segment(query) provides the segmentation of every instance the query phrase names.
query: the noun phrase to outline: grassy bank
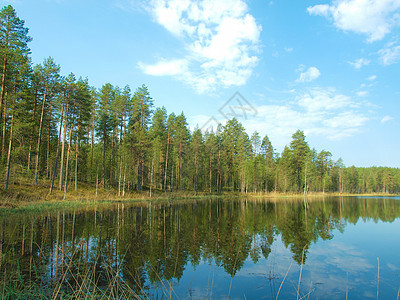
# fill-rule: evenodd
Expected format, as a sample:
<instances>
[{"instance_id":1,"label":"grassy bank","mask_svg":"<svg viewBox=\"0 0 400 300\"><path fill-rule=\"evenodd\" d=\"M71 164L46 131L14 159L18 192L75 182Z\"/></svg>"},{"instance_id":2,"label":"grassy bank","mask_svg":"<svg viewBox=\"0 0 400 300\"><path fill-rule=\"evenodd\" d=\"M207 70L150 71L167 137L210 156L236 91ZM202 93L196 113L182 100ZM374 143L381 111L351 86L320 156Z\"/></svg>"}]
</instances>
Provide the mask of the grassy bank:
<instances>
[{"instance_id":1,"label":"grassy bank","mask_svg":"<svg viewBox=\"0 0 400 300\"><path fill-rule=\"evenodd\" d=\"M10 213L21 213L25 212L64 208L75 208L86 207L96 205L109 205L113 203L127 203L154 200L164 200L198 198L222 197L223 196L237 197L239 194L227 194L221 195L217 194L188 192L186 191L178 192L166 192L158 190L153 190L150 198L150 191L134 192L125 192L125 195L117 189L109 189L97 188L86 185L81 185L76 191L72 190L67 192L64 199L64 192L54 188L52 194L49 193L49 184L43 183L36 185L25 183L20 184L10 185L8 189L0 188L0 215L4 215Z\"/></svg>"},{"instance_id":2,"label":"grassy bank","mask_svg":"<svg viewBox=\"0 0 400 300\"><path fill-rule=\"evenodd\" d=\"M49 193L49 183L43 182L38 185L34 185L27 183L20 183L9 186L8 191L0 187L0 215L19 212L37 211L45 209L74 208L96 205L108 205L112 203L131 202L154 200L160 200L195 199L215 197L239 197L250 200L256 200L268 198L274 199L297 198L304 198L304 193L280 193L271 192L267 194L263 192L253 193L239 193L225 192L222 194L202 192L190 192L186 191L166 192L158 190L153 190L151 197L148 190L140 192L126 192L124 196L117 189L109 189L97 188L87 185L80 185L77 191L72 190L67 192L64 199L64 192L57 189L53 190L52 194ZM397 196L395 195L378 193L374 194L360 194L311 192L307 194L307 198L318 198L332 196Z\"/></svg>"}]
</instances>

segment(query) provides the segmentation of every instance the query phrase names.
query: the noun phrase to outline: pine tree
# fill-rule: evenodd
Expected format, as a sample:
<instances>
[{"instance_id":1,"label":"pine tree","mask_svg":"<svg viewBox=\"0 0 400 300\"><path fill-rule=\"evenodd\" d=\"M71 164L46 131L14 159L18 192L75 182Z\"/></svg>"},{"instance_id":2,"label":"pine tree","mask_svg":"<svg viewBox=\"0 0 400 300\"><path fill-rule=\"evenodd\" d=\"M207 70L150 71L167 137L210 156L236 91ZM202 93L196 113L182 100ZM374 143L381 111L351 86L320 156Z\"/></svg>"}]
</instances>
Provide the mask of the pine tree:
<instances>
[{"instance_id":1,"label":"pine tree","mask_svg":"<svg viewBox=\"0 0 400 300\"><path fill-rule=\"evenodd\" d=\"M40 151L41 147L43 126L44 126L45 111L46 107L50 113L51 111L51 101L57 92L59 81L60 74L59 76L60 66L56 65L53 59L50 57L43 62L43 66L39 65L35 67L35 71L41 83L41 94L42 100L40 117L39 122L38 136L36 152L35 179L35 184L38 184L39 167Z\"/></svg>"},{"instance_id":2,"label":"pine tree","mask_svg":"<svg viewBox=\"0 0 400 300\"><path fill-rule=\"evenodd\" d=\"M269 187L268 183L269 181L269 177L273 170L274 156L274 151L271 143L267 135L263 138L261 145L261 147L264 159L264 176L263 176L265 184L265 193L268 193Z\"/></svg>"},{"instance_id":3,"label":"pine tree","mask_svg":"<svg viewBox=\"0 0 400 300\"><path fill-rule=\"evenodd\" d=\"M261 142L259 134L256 130L251 137L252 156L253 164L252 162L253 180L253 191L256 192L257 192L258 183L258 179L257 168L258 168L257 161L257 157L260 152Z\"/></svg>"},{"instance_id":4,"label":"pine tree","mask_svg":"<svg viewBox=\"0 0 400 300\"><path fill-rule=\"evenodd\" d=\"M145 169L145 162L146 156L150 148L150 142L148 133L148 129L150 122L152 113L153 101L146 86L143 85L137 89L133 96L132 102L133 106L132 117L130 121L130 139L131 145L135 150L137 186L137 190L141 191L144 183Z\"/></svg>"},{"instance_id":5,"label":"pine tree","mask_svg":"<svg viewBox=\"0 0 400 300\"><path fill-rule=\"evenodd\" d=\"M176 151L177 159L177 172L176 170L177 178L177 187L181 192L182 188L182 178L184 158L190 137L190 133L186 119L183 113L182 113L175 118L175 126L174 147Z\"/></svg>"},{"instance_id":6,"label":"pine tree","mask_svg":"<svg viewBox=\"0 0 400 300\"><path fill-rule=\"evenodd\" d=\"M114 125L114 121L111 114L111 103L113 102L115 95L114 87L110 83L106 83L101 89L99 97L99 102L97 108L97 113L98 117L96 126L97 134L101 141L102 145L102 184L104 189L106 186L106 152L108 144L110 140L110 134Z\"/></svg>"},{"instance_id":7,"label":"pine tree","mask_svg":"<svg viewBox=\"0 0 400 300\"><path fill-rule=\"evenodd\" d=\"M215 187L217 187L218 176L215 171L218 170L218 165L216 165L218 154L218 142L216 137L214 133L212 131L211 133L207 132L205 134L205 157L207 161L208 159L208 165L206 169L208 169L208 171L206 175L208 175L208 184L209 192L211 193L214 189L213 183L215 183ZM213 178L213 174L216 174L214 176L214 181Z\"/></svg>"},{"instance_id":8,"label":"pine tree","mask_svg":"<svg viewBox=\"0 0 400 300\"><path fill-rule=\"evenodd\" d=\"M5 141L6 107L6 92L13 93L12 86L12 82L15 82L15 78L20 71L21 67L29 62L28 56L30 52L27 44L33 39L28 36L28 28L24 27L24 21L19 19L14 9L11 5L7 5L0 12L0 64L1 79L0 102L0 120L3 125L3 136L0 156L2 157L4 153Z\"/></svg>"},{"instance_id":9,"label":"pine tree","mask_svg":"<svg viewBox=\"0 0 400 300\"><path fill-rule=\"evenodd\" d=\"M154 170L154 174L156 186L158 185L161 190L163 187L164 172L162 171L165 170L166 158L167 136L167 110L163 107L161 108L156 108L152 120L149 135L150 133L150 138L153 142L152 143L154 164L153 166Z\"/></svg>"},{"instance_id":10,"label":"pine tree","mask_svg":"<svg viewBox=\"0 0 400 300\"><path fill-rule=\"evenodd\" d=\"M200 168L202 164L203 156L202 158L204 144L203 143L203 136L200 130L201 129L196 128L193 133L192 136L191 141L192 155L194 167L194 171L193 186L194 191L197 192L199 188L199 178Z\"/></svg>"},{"instance_id":11,"label":"pine tree","mask_svg":"<svg viewBox=\"0 0 400 300\"><path fill-rule=\"evenodd\" d=\"M297 190L300 191L302 184L302 173L305 168L305 163L308 155L310 151L310 149L305 139L304 131L298 130L292 136L292 140L290 144L290 148L292 156L292 163L291 165L296 178Z\"/></svg>"}]
</instances>

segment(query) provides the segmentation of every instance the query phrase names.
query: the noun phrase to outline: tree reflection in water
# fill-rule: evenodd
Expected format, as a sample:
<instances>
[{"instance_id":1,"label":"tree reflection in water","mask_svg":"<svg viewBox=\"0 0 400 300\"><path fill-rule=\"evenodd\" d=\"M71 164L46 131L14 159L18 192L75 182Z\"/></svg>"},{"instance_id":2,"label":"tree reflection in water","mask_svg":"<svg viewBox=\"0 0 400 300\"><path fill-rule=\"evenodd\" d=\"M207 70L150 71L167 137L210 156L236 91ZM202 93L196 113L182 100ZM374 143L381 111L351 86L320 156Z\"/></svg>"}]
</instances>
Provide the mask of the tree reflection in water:
<instances>
[{"instance_id":1,"label":"tree reflection in water","mask_svg":"<svg viewBox=\"0 0 400 300\"><path fill-rule=\"evenodd\" d=\"M286 248L291 250L293 260L300 265L304 248L304 264L306 265L308 252L318 240L331 240L336 232L344 232L347 223L356 224L360 219L391 222L400 216L400 202L394 199L333 198L310 200L261 200L257 201L223 200L203 200L145 203L133 205L120 204L106 209L75 211L61 211L36 215L21 215L4 218L1 222L1 273L11 274L8 278L0 277L1 286L15 284L17 289L25 290L40 288L43 294L53 294L58 287L60 295L72 294L78 289L95 285L97 290L118 293L122 290L131 289L138 295L151 291L154 286L162 287L167 297L175 298L173 283L178 284L188 265L195 268L205 262L213 262L233 278L249 258L256 265L263 256L266 260L271 253L274 241L279 237ZM111 286L110 279L115 281Z\"/></svg>"}]
</instances>

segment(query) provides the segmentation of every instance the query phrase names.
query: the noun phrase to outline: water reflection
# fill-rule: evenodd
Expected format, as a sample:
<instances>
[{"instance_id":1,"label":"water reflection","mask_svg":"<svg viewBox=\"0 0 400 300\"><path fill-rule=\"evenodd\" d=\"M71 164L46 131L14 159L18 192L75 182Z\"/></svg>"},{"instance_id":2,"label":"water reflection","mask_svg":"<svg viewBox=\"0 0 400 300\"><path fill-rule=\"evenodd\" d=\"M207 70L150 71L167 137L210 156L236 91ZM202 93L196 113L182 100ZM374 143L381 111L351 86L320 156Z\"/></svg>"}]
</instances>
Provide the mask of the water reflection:
<instances>
[{"instance_id":1,"label":"water reflection","mask_svg":"<svg viewBox=\"0 0 400 300\"><path fill-rule=\"evenodd\" d=\"M1 222L0 267L1 272L0 285L27 293L38 292L47 297L70 295L78 296L83 293L132 296L145 294L151 297L179 298L193 296L193 289L181 294L179 284L183 285L187 280L184 270L213 266L223 272L211 279L211 268L205 285L197 288L197 296L217 297L219 284L215 278L226 276L230 278L229 289L221 291L221 296L232 296L241 284L236 281L231 285L235 276L242 278L244 270L253 269L245 274L248 278L252 278L259 265L268 261L277 239L289 250L295 264L308 266L309 255L320 258L325 263L315 262L313 274L323 278L339 264L338 258L346 272L352 272L352 268L372 269L372 265L364 258L355 254L356 250L339 242L333 243L321 253L321 247L315 247L319 242L331 240L357 221L392 222L400 217L400 201L395 199L347 198L342 197L303 201L293 200L266 201L208 200L167 203L147 203L130 206L119 204L112 208L82 211L62 211L37 215L27 215L4 218ZM281 262L275 262L274 271L264 269L264 278L277 278L271 298L275 296L287 269L287 264L278 272ZM339 284L341 291L347 286L331 280L330 284ZM197 281L192 278L191 285ZM322 279L315 278L314 283ZM316 251L311 253L314 246Z\"/></svg>"}]
</instances>

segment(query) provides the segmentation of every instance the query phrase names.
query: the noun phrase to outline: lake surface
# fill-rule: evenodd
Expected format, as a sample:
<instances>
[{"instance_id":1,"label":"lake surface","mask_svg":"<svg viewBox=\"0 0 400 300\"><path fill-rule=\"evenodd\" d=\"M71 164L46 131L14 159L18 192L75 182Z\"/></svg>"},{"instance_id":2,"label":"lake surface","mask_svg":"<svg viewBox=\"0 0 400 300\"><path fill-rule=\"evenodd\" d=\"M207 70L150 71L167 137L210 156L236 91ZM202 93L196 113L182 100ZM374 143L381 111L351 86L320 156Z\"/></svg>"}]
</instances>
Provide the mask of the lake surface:
<instances>
[{"instance_id":1,"label":"lake surface","mask_svg":"<svg viewBox=\"0 0 400 300\"><path fill-rule=\"evenodd\" d=\"M397 299L400 286L400 198L327 197L323 199L293 200L260 200L254 201L219 199L145 203L132 205L120 204L111 207L80 210L64 210L24 215L15 215L0 219L1 231L0 286L6 296L21 295L25 297L98 296L127 298L136 296L153 299L277 299L338 299L367 299Z\"/></svg>"}]
</instances>

